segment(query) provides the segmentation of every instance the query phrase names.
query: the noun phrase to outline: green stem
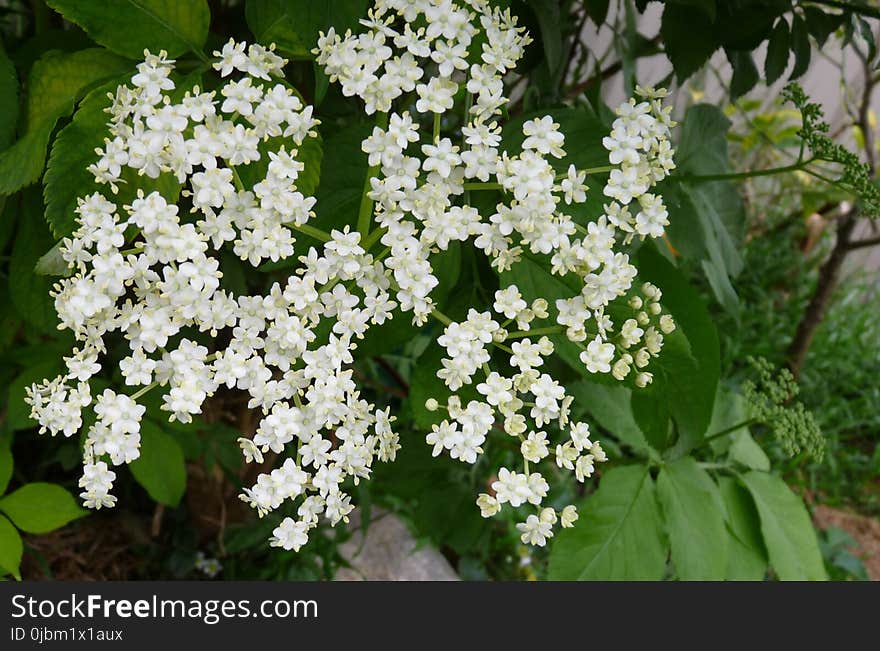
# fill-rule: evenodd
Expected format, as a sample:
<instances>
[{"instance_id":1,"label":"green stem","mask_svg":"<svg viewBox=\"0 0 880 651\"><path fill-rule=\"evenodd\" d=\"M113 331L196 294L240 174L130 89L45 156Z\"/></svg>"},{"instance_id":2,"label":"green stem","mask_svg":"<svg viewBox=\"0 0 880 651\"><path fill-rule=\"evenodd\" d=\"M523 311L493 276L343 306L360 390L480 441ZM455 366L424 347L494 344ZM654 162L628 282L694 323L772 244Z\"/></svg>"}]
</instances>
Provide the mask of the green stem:
<instances>
[{"instance_id":1,"label":"green stem","mask_svg":"<svg viewBox=\"0 0 880 651\"><path fill-rule=\"evenodd\" d=\"M553 334L560 334L564 332L564 328L561 326L550 326L546 327L525 331L515 331L508 334L507 339L518 338L533 336Z\"/></svg>"},{"instance_id":2,"label":"green stem","mask_svg":"<svg viewBox=\"0 0 880 651\"><path fill-rule=\"evenodd\" d=\"M435 308L432 311L432 316L442 323L447 326L453 322L451 318L446 315Z\"/></svg>"},{"instance_id":3,"label":"green stem","mask_svg":"<svg viewBox=\"0 0 880 651\"><path fill-rule=\"evenodd\" d=\"M159 385L158 381L144 387L133 394L129 397L133 400L137 400L140 397Z\"/></svg>"},{"instance_id":4,"label":"green stem","mask_svg":"<svg viewBox=\"0 0 880 651\"><path fill-rule=\"evenodd\" d=\"M235 166L231 166L228 168L232 170L234 184L237 190L244 191L245 189L244 183L241 179Z\"/></svg>"},{"instance_id":5,"label":"green stem","mask_svg":"<svg viewBox=\"0 0 880 651\"><path fill-rule=\"evenodd\" d=\"M388 255L389 255L391 251L391 247L387 247L377 255L373 261L378 262L382 260Z\"/></svg>"},{"instance_id":6,"label":"green stem","mask_svg":"<svg viewBox=\"0 0 880 651\"><path fill-rule=\"evenodd\" d=\"M465 191L484 190L500 190L502 187L500 183L494 182L468 182L463 185Z\"/></svg>"},{"instance_id":7,"label":"green stem","mask_svg":"<svg viewBox=\"0 0 880 651\"><path fill-rule=\"evenodd\" d=\"M724 463L704 463L702 462L697 465L704 470L728 470L731 468L730 464Z\"/></svg>"},{"instance_id":8,"label":"green stem","mask_svg":"<svg viewBox=\"0 0 880 651\"><path fill-rule=\"evenodd\" d=\"M307 224L299 225L289 223L284 225L294 230L323 242L327 242L331 240L331 236L327 232Z\"/></svg>"},{"instance_id":9,"label":"green stem","mask_svg":"<svg viewBox=\"0 0 880 651\"><path fill-rule=\"evenodd\" d=\"M469 182L464 184L465 191L478 190L497 190L502 189L502 184L495 182ZM612 165L606 165L595 167L582 169L577 171L588 175L607 173L617 168ZM556 174L554 180L561 180L568 177L568 172Z\"/></svg>"},{"instance_id":10,"label":"green stem","mask_svg":"<svg viewBox=\"0 0 880 651\"><path fill-rule=\"evenodd\" d=\"M362 239L361 246L365 251L369 251L369 250L376 242L380 240L383 235L387 232L385 228L378 228L370 233L366 237Z\"/></svg>"},{"instance_id":11,"label":"green stem","mask_svg":"<svg viewBox=\"0 0 880 651\"><path fill-rule=\"evenodd\" d=\"M755 418L750 418L725 429L710 435L704 438L700 445L701 446L707 445L711 441L728 435L744 427L746 427L756 422Z\"/></svg>"},{"instance_id":12,"label":"green stem","mask_svg":"<svg viewBox=\"0 0 880 651\"><path fill-rule=\"evenodd\" d=\"M797 171L804 169L806 165L813 160L799 162L789 165L764 169L733 173L728 173L705 175L696 175L690 174L677 176L680 180L699 183L726 180L735 180L766 176L787 173Z\"/></svg>"},{"instance_id":13,"label":"green stem","mask_svg":"<svg viewBox=\"0 0 880 651\"><path fill-rule=\"evenodd\" d=\"M607 173L617 168L616 166L610 165L605 165L591 168L586 168L578 171L584 173L588 175L597 174ZM566 173L557 174L555 179L560 180L566 178L568 174Z\"/></svg>"},{"instance_id":14,"label":"green stem","mask_svg":"<svg viewBox=\"0 0 880 651\"><path fill-rule=\"evenodd\" d=\"M370 228L374 205L373 200L369 198L368 194L371 190L371 179L376 176L380 168L380 164L369 166L365 179L362 197L358 216L357 227L358 232L364 237L368 235ZM377 112L376 117L376 125L382 129L386 129L388 122L388 113Z\"/></svg>"},{"instance_id":15,"label":"green stem","mask_svg":"<svg viewBox=\"0 0 880 651\"><path fill-rule=\"evenodd\" d=\"M435 146L438 142L439 144L441 115L438 113L434 113L433 126L432 139Z\"/></svg>"}]
</instances>

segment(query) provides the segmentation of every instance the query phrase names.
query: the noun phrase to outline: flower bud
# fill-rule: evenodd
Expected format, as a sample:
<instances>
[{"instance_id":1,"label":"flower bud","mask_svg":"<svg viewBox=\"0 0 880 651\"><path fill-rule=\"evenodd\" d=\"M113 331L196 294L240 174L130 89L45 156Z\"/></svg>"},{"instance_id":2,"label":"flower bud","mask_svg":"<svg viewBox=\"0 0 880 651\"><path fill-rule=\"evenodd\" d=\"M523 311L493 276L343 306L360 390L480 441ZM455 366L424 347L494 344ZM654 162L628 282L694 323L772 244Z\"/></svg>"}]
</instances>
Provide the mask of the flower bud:
<instances>
[{"instance_id":1,"label":"flower bud","mask_svg":"<svg viewBox=\"0 0 880 651\"><path fill-rule=\"evenodd\" d=\"M670 314L664 314L660 319L659 324L661 331L665 334L669 334L675 330L676 325L673 319Z\"/></svg>"},{"instance_id":2,"label":"flower bud","mask_svg":"<svg viewBox=\"0 0 880 651\"><path fill-rule=\"evenodd\" d=\"M637 387L643 388L652 382L653 378L653 374L648 372L640 372L636 377L635 382Z\"/></svg>"}]
</instances>

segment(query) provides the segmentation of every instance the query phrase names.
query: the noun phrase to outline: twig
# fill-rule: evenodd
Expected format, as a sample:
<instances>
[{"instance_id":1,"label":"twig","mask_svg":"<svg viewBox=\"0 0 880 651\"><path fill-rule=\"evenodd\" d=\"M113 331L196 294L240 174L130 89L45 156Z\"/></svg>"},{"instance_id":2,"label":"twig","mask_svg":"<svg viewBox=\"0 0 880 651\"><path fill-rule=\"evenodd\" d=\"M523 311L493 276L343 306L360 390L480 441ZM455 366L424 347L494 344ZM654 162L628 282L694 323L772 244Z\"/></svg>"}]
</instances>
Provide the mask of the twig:
<instances>
[{"instance_id":1,"label":"twig","mask_svg":"<svg viewBox=\"0 0 880 651\"><path fill-rule=\"evenodd\" d=\"M870 247L880 245L880 237L876 237L874 238L866 239L849 242L847 246L850 251L862 248Z\"/></svg>"}]
</instances>

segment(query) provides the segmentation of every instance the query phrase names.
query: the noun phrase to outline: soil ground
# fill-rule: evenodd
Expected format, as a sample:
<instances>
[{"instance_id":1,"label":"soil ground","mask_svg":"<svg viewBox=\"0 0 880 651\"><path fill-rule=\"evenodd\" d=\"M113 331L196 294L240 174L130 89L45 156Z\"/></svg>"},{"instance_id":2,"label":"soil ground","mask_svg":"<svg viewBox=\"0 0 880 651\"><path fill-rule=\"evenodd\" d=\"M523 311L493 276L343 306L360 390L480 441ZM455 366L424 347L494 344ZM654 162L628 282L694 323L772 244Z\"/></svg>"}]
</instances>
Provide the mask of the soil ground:
<instances>
[{"instance_id":1,"label":"soil ground","mask_svg":"<svg viewBox=\"0 0 880 651\"><path fill-rule=\"evenodd\" d=\"M856 548L851 550L852 553L862 559L871 581L880 581L880 521L876 518L865 516L849 511L818 504L814 509L814 520L817 526L822 529L834 527L844 530L856 541Z\"/></svg>"}]
</instances>

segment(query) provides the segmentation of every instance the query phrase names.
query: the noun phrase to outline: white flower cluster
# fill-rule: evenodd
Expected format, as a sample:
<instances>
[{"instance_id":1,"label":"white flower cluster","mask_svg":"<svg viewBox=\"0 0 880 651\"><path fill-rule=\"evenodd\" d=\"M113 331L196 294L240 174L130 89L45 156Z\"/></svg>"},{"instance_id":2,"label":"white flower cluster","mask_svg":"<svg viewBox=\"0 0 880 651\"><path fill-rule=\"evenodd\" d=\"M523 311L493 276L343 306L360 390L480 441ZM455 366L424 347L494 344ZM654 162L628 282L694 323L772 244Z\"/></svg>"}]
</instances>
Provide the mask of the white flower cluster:
<instances>
[{"instance_id":1,"label":"white flower cluster","mask_svg":"<svg viewBox=\"0 0 880 651\"><path fill-rule=\"evenodd\" d=\"M667 223L662 199L648 191L672 169L669 112L661 107L662 92L645 91L646 101L624 103L606 144L611 166L556 174L552 162L565 157L563 134L550 116L526 121L520 151L503 151L499 120L505 103L504 76L513 69L530 40L511 15L482 0L378 0L359 34L322 34L314 53L346 96L359 97L378 123L362 144L371 169L355 231L347 227L326 234L309 224L315 200L296 189L304 166L298 155L319 121L278 77L285 63L272 49L231 41L215 54L215 68L225 80L218 93L175 88L172 60L148 54L129 85L118 88L110 108L110 135L90 171L113 191L136 176L177 181L182 201L154 189L120 207L98 192L79 201L76 232L63 242L62 255L74 272L53 290L61 327L71 329L80 344L67 361L67 373L29 388L28 399L42 432L71 436L82 427L82 410L93 403L89 384L107 353L106 336L119 332L130 349L118 366L127 386L140 387L129 396L106 389L93 405L97 420L86 433L82 498L88 507L112 506L113 466L137 459L143 408L136 399L158 386L170 419L188 423L220 388L243 390L263 416L253 436L239 439L246 461L260 463L271 450L280 462L240 496L262 516L289 503L297 516L283 518L270 543L298 551L323 515L332 525L345 520L353 507L347 486L370 477L373 460L394 461L399 444L390 412L363 399L353 378L354 349L372 325L384 323L399 308L420 325L433 316L447 326L438 341L448 353L438 374L453 392L474 384L481 399L466 401L454 394L441 406L449 414L426 438L435 451L474 464L493 427L519 440L524 472L501 467L491 491L477 499L483 515L490 516L506 504L536 508L520 525L523 542L544 545L557 522L570 527L578 516L573 506L541 508L551 486L534 467L547 460L584 481L606 456L585 422L569 422L570 395L543 367L557 336L577 344L585 370L644 385L651 381L648 365L675 324L661 311L659 289L647 283L634 292L635 268L617 246L637 237L658 237ZM438 283L430 258L454 242L471 242L503 273L526 256L545 256L554 274L575 279L581 291L569 299L527 301L514 284L497 291L491 312L474 309L458 324L439 312L431 295ZM296 231L325 242L300 257L297 271L263 295L234 295L221 288L220 249L228 249L253 266L293 256ZM564 207L586 202L586 176L610 171L604 216L583 226ZM469 192L501 190L503 200L486 216L468 202ZM459 105L466 116L457 143L442 134L443 117ZM611 302L627 298L632 317L615 324L606 310Z\"/></svg>"},{"instance_id":2,"label":"white flower cluster","mask_svg":"<svg viewBox=\"0 0 880 651\"><path fill-rule=\"evenodd\" d=\"M394 270L393 280L402 308L413 309L418 323L430 314L447 323L439 342L448 352L438 375L454 393L474 382L483 399L466 402L454 394L444 406L429 399L428 409L446 408L450 417L435 425L427 440L436 455L445 450L455 459L474 464L492 428L501 420L503 432L520 440L525 473L500 468L493 495L484 494L477 500L484 516L494 515L503 504L540 506L550 487L542 475L529 467L551 457L580 481L592 475L594 463L606 460L599 442L590 442L587 423L568 423L569 398L558 382L539 369L555 347L545 334L562 334L581 348L580 360L589 373L610 373L620 381L632 375L636 386L646 386L653 378L647 367L675 325L668 315L661 315L660 289L645 283L640 294L631 290L637 270L617 247L636 237L661 237L668 222L662 199L648 191L674 168L669 111L660 104L666 92L639 89L645 100L624 103L604 145L609 151L609 167L581 171L572 166L558 176L552 162L565 157L564 136L551 116L525 121L521 151L503 151L500 118L505 102L503 77L514 68L530 40L511 15L482 0L380 0L363 23L366 33L322 34L314 51L332 81L339 81L344 95L362 98L367 114L378 113L377 125L362 145L371 165L370 198L376 202L374 216L390 255L385 265ZM470 241L487 255L499 272L508 270L526 254L548 256L554 274L577 278L582 290L574 297L555 301L555 317L544 298L528 304L514 284L496 293L493 310L506 319L500 324L490 312L471 309L464 323L454 323L436 310L429 294L436 282L428 255L448 248L451 241ZM583 226L565 212L565 206L586 202L587 174L611 172L603 192L611 200L600 219ZM572 505L558 513L546 507L520 524L523 541L543 546L557 520L569 527L577 516ZM441 135L444 114L453 111L461 94L467 97L460 145ZM467 201L467 192L498 188L506 195L493 214L484 216ZM628 295L633 316L616 325L605 310L611 302ZM493 369L491 350L507 352L507 375ZM548 424L567 431L552 455ZM555 323L535 330L538 336L528 337L534 322ZM420 126L434 122L428 138ZM408 110L392 111L396 99ZM515 321L519 332L508 332L507 326Z\"/></svg>"},{"instance_id":3,"label":"white flower cluster","mask_svg":"<svg viewBox=\"0 0 880 651\"><path fill-rule=\"evenodd\" d=\"M193 89L174 102L173 60L148 54L128 86L121 86L112 98L110 134L91 169L97 181L115 189L126 180L126 169L150 178L173 174L191 208L186 213L159 192L139 193L130 205L120 207L99 193L79 199L76 231L60 248L73 273L55 286L54 295L61 328L71 329L80 345L66 361L67 373L29 388L28 399L42 432L72 436L83 426L82 410L93 403L88 381L100 370L108 336L121 332L130 351L118 364L126 385L140 388L130 396L106 389L93 405L97 419L85 436L82 497L86 506L97 508L114 506L112 465L128 463L139 457L140 423L146 408L136 400L154 387L164 387L163 405L170 419L188 423L220 386L248 392L251 406L265 415L252 439L239 439L247 460L261 462L265 452L291 453L280 468L261 476L241 497L262 515L301 495L300 521L286 523L276 531L275 544L298 549L322 513L335 525L353 509L342 482L368 477L373 459L393 460L398 446L391 415L360 398L351 370L353 339L362 336L371 323L382 323L396 306L389 293L388 271L360 246L360 233L333 231L321 252L310 248L298 272L263 296L234 296L219 287L222 274L215 252L227 244L236 255L254 265L291 256L295 239L292 231L307 230L315 200L297 191L297 180L305 165L296 157L307 138L315 137L313 112L277 77L286 61L262 46L231 42L224 46L214 67L225 77L235 74L216 94ZM243 186L240 172L250 164L268 158L265 175L249 188ZM195 340L228 332L227 347L213 352ZM264 144L279 140L286 144L264 151ZM322 339L316 331L326 324Z\"/></svg>"}]
</instances>

